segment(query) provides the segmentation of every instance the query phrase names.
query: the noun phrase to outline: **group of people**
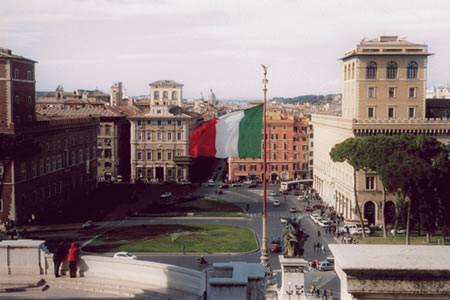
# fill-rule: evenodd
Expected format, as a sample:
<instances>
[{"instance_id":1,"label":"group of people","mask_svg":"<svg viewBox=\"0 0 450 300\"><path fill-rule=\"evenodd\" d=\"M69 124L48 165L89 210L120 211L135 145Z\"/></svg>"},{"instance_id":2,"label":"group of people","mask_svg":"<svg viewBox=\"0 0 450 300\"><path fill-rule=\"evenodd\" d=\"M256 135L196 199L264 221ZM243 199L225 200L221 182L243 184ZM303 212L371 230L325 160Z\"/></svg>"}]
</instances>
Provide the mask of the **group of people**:
<instances>
[{"instance_id":1,"label":"group of people","mask_svg":"<svg viewBox=\"0 0 450 300\"><path fill-rule=\"evenodd\" d=\"M324 245L325 244L322 244L318 242L317 243L313 243L313 247L314 253L318 252L322 254L326 254L326 249Z\"/></svg>"},{"instance_id":2,"label":"group of people","mask_svg":"<svg viewBox=\"0 0 450 300\"><path fill-rule=\"evenodd\" d=\"M330 296L332 300L333 298L333 292L331 288L329 295L326 289L321 290L313 284L311 287L310 292L311 295L316 297L322 300L328 300L328 296Z\"/></svg>"},{"instance_id":3,"label":"group of people","mask_svg":"<svg viewBox=\"0 0 450 300\"><path fill-rule=\"evenodd\" d=\"M67 250L65 246L65 242L61 241L57 246L54 253L53 257L54 267L54 271L55 277L60 277L60 268L62 264L65 260L67 255L67 261L69 264L70 278L76 278L77 266L80 255L80 250L76 247L76 243L72 242L71 247Z\"/></svg>"}]
</instances>

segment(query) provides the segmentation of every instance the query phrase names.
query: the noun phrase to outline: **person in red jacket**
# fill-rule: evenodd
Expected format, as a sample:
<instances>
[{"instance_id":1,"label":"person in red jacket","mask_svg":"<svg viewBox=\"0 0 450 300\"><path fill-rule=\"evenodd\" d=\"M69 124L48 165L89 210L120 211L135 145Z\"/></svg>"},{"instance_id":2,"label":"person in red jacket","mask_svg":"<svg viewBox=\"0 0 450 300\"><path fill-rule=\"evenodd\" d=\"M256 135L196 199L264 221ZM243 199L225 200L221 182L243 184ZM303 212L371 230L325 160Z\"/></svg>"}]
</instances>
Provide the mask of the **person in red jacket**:
<instances>
[{"instance_id":1,"label":"person in red jacket","mask_svg":"<svg viewBox=\"0 0 450 300\"><path fill-rule=\"evenodd\" d=\"M70 276L72 278L76 277L77 265L79 258L79 250L76 246L74 242L72 242L72 244L70 248L69 248L67 261L69 262Z\"/></svg>"}]
</instances>

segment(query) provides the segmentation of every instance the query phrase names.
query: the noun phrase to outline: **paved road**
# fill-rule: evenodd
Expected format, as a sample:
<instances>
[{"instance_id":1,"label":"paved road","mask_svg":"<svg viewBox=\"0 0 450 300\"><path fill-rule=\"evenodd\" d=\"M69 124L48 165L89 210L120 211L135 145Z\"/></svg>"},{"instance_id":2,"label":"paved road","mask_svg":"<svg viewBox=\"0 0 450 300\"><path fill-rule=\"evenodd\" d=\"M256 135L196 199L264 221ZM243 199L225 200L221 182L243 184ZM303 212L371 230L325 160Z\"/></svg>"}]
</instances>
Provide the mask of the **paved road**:
<instances>
[{"instance_id":1,"label":"paved road","mask_svg":"<svg viewBox=\"0 0 450 300\"><path fill-rule=\"evenodd\" d=\"M252 230L256 233L259 243L262 239L262 185L254 189L250 189L246 186L224 189L224 194L220 195L215 194L217 187L210 187L203 185L194 192L197 194L212 195L234 203L245 209L248 203L250 208L246 218L216 218L212 219L208 218L131 218L124 220L104 222L94 230L85 231L79 230L53 232L47 233L54 237L60 235L66 237L72 235L74 239L84 243L94 236L111 228L144 224L161 224L176 223L193 224L212 223L234 225L246 227ZM284 225L280 222L280 217L303 217L301 223L303 230L310 236L305 245L305 253L304 258L308 261L315 259L324 260L330 253L314 253L312 245L318 242L326 245L337 242L330 236L325 236L325 232L312 222L309 217L310 212L302 212L306 202L297 201L297 196L289 195L285 197L278 192L280 185L268 185L267 195L272 191L276 192L278 196L267 196L267 235L269 244L272 237L281 237L281 232ZM183 255L180 250L180 254L163 254L139 255L139 259L171 264L193 269L201 270L206 267L198 265L197 260L200 255L187 253ZM305 286L308 290L312 283L321 288L333 289L333 294L338 296L340 283L334 271L323 272L315 271L305 273ZM243 261L256 263L260 261L260 251L242 254L204 255L209 262ZM278 255L270 253L269 262L273 270L277 275L278 283L281 283L281 272ZM273 206L272 201L273 197L279 199L282 204L278 207ZM289 212L289 207L296 207L299 213L293 214ZM319 237L317 231L322 232Z\"/></svg>"}]
</instances>

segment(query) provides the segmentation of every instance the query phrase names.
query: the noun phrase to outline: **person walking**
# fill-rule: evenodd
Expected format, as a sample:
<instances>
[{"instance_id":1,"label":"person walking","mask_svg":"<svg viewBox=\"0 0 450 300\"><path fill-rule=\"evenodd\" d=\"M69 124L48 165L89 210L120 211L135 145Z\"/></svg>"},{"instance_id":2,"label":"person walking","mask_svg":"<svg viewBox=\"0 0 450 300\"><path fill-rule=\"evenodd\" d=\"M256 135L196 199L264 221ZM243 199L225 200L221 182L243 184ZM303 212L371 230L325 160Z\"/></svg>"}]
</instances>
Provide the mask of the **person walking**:
<instances>
[{"instance_id":1,"label":"person walking","mask_svg":"<svg viewBox=\"0 0 450 300\"><path fill-rule=\"evenodd\" d=\"M325 254L325 248L324 244L322 244L320 250L321 248L321 253L324 254Z\"/></svg>"},{"instance_id":2,"label":"person walking","mask_svg":"<svg viewBox=\"0 0 450 300\"><path fill-rule=\"evenodd\" d=\"M321 234L319 229L317 233L317 234L319 238Z\"/></svg>"},{"instance_id":3,"label":"person walking","mask_svg":"<svg viewBox=\"0 0 450 300\"><path fill-rule=\"evenodd\" d=\"M64 260L66 254L65 252L65 248L64 241L61 241L56 247L53 257L54 267L54 273L55 277L60 277L59 273L59 269L63 260Z\"/></svg>"},{"instance_id":4,"label":"person walking","mask_svg":"<svg viewBox=\"0 0 450 300\"><path fill-rule=\"evenodd\" d=\"M72 242L72 244L70 248L69 249L67 261L69 262L70 276L71 278L75 278L76 277L77 265L79 258L79 250L76 246L74 242Z\"/></svg>"},{"instance_id":5,"label":"person walking","mask_svg":"<svg viewBox=\"0 0 450 300\"><path fill-rule=\"evenodd\" d=\"M322 300L328 300L327 292L325 288L323 291L322 298Z\"/></svg>"},{"instance_id":6,"label":"person walking","mask_svg":"<svg viewBox=\"0 0 450 300\"><path fill-rule=\"evenodd\" d=\"M316 251L316 243L313 243L313 248L315 254Z\"/></svg>"}]
</instances>

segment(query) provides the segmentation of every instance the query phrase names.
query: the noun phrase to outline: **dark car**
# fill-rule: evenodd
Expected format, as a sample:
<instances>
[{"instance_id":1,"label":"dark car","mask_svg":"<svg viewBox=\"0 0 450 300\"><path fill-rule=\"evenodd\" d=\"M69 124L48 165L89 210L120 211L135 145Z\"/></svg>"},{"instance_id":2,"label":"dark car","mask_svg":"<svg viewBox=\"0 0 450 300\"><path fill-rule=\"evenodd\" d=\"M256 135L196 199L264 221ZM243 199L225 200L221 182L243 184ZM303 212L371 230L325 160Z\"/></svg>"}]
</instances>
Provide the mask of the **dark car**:
<instances>
[{"instance_id":1,"label":"dark car","mask_svg":"<svg viewBox=\"0 0 450 300\"><path fill-rule=\"evenodd\" d=\"M269 247L269 251L273 253L280 252L281 252L282 248L280 240L276 239L273 239Z\"/></svg>"},{"instance_id":2,"label":"dark car","mask_svg":"<svg viewBox=\"0 0 450 300\"><path fill-rule=\"evenodd\" d=\"M253 188L258 187L258 184L256 182L252 182L252 183L248 185L248 188Z\"/></svg>"},{"instance_id":3,"label":"dark car","mask_svg":"<svg viewBox=\"0 0 450 300\"><path fill-rule=\"evenodd\" d=\"M223 190L220 188L216 190L215 193L218 194L223 194Z\"/></svg>"},{"instance_id":4,"label":"dark car","mask_svg":"<svg viewBox=\"0 0 450 300\"><path fill-rule=\"evenodd\" d=\"M227 184L221 184L220 187L221 189L225 189L229 188L229 185Z\"/></svg>"}]
</instances>

